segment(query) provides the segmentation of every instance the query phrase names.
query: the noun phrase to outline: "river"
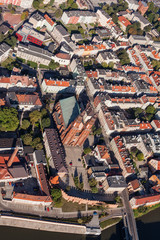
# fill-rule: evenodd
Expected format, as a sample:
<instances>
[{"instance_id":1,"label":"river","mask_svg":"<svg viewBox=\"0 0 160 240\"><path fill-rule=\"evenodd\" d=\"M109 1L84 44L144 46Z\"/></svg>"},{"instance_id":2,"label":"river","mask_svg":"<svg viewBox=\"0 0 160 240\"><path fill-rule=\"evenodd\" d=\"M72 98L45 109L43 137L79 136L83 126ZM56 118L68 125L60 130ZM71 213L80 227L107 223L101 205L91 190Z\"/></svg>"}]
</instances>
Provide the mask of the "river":
<instances>
[{"instance_id":1,"label":"river","mask_svg":"<svg viewBox=\"0 0 160 240\"><path fill-rule=\"evenodd\" d=\"M121 222L116 225L103 231L100 237L93 237L78 235L70 234L54 233L50 232L40 231L25 229L9 227L0 227L0 239L8 240L12 239L15 240L95 240L122 240L124 239L123 234L123 225ZM160 240L160 208L159 208L155 210L142 217L137 220L137 227L139 236L139 240Z\"/></svg>"}]
</instances>

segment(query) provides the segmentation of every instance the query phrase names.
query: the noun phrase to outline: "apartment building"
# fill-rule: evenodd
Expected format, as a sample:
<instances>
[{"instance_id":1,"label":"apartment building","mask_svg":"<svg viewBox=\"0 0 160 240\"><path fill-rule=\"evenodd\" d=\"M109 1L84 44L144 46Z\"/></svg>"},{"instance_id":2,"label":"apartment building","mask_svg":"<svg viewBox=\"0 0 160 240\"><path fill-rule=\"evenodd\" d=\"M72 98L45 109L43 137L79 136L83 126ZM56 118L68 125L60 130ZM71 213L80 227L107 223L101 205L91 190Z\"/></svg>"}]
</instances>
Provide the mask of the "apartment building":
<instances>
[{"instance_id":1,"label":"apartment building","mask_svg":"<svg viewBox=\"0 0 160 240\"><path fill-rule=\"evenodd\" d=\"M39 109L42 107L42 103L37 93L31 94L17 94L14 92L8 92L6 96L7 101L10 106L13 107L18 108L19 111L31 111Z\"/></svg>"},{"instance_id":2,"label":"apartment building","mask_svg":"<svg viewBox=\"0 0 160 240\"><path fill-rule=\"evenodd\" d=\"M102 43L98 44L93 44L95 43L88 45L80 45L75 49L74 53L79 56L86 56L95 55L99 52L103 51L107 49L106 45Z\"/></svg>"},{"instance_id":3,"label":"apartment building","mask_svg":"<svg viewBox=\"0 0 160 240\"><path fill-rule=\"evenodd\" d=\"M33 0L8 0L10 1L6 0L0 0L1 5L6 5L11 4L17 6L19 6L26 9L28 8L32 8L32 6Z\"/></svg>"},{"instance_id":4,"label":"apartment building","mask_svg":"<svg viewBox=\"0 0 160 240\"><path fill-rule=\"evenodd\" d=\"M64 151L60 140L57 131L54 129L45 129L43 136L43 139L45 147L47 157L49 160L49 164L51 168L51 173L54 174L56 173L60 176L58 177L62 177L68 173L66 166L65 159Z\"/></svg>"},{"instance_id":5,"label":"apartment building","mask_svg":"<svg viewBox=\"0 0 160 240\"><path fill-rule=\"evenodd\" d=\"M21 43L19 43L17 49L17 54L16 52L17 57L19 57L23 59L35 62L39 64L42 64L48 66L50 62L52 57L52 53L42 48L35 46L28 44L30 45L25 45Z\"/></svg>"},{"instance_id":6,"label":"apartment building","mask_svg":"<svg viewBox=\"0 0 160 240\"><path fill-rule=\"evenodd\" d=\"M131 10L137 11L138 7L139 7L138 2L139 1L133 0L125 0L128 4L128 8Z\"/></svg>"},{"instance_id":7,"label":"apartment building","mask_svg":"<svg viewBox=\"0 0 160 240\"><path fill-rule=\"evenodd\" d=\"M0 46L0 63L6 60L8 57L11 50L11 47L7 44L5 43L1 43Z\"/></svg>"},{"instance_id":8,"label":"apartment building","mask_svg":"<svg viewBox=\"0 0 160 240\"><path fill-rule=\"evenodd\" d=\"M114 52L108 51L103 51L105 52L100 52L97 57L96 59L98 63L101 63L99 64L104 63L108 64L111 63L119 63L120 61L116 54Z\"/></svg>"},{"instance_id":9,"label":"apartment building","mask_svg":"<svg viewBox=\"0 0 160 240\"><path fill-rule=\"evenodd\" d=\"M140 22L142 30L147 26L152 24L143 16L138 12L134 12L133 14L132 12L132 21L135 21ZM139 8L139 5L138 6Z\"/></svg>"},{"instance_id":10,"label":"apartment building","mask_svg":"<svg viewBox=\"0 0 160 240\"><path fill-rule=\"evenodd\" d=\"M147 3L143 1L139 1L138 3L139 5L138 10L141 14L143 16L147 11L149 7L148 7Z\"/></svg>"},{"instance_id":11,"label":"apartment building","mask_svg":"<svg viewBox=\"0 0 160 240\"><path fill-rule=\"evenodd\" d=\"M65 41L65 37L68 37L69 35L69 34L66 30L62 25L56 25L53 29L53 31L51 33L52 38L55 39L58 44L63 43L61 42Z\"/></svg>"},{"instance_id":12,"label":"apartment building","mask_svg":"<svg viewBox=\"0 0 160 240\"><path fill-rule=\"evenodd\" d=\"M45 93L51 93L55 94L60 93L73 93L77 95L79 95L82 91L83 93L84 87L84 82L79 79L69 80L71 79L66 80L62 79L61 80L55 79L43 79L41 86L42 91Z\"/></svg>"},{"instance_id":13,"label":"apartment building","mask_svg":"<svg viewBox=\"0 0 160 240\"><path fill-rule=\"evenodd\" d=\"M101 26L106 27L107 25L107 21L108 23L111 19L111 18L108 13L107 13L103 10L102 9L98 9L96 13L97 17L97 19L101 25Z\"/></svg>"},{"instance_id":14,"label":"apartment building","mask_svg":"<svg viewBox=\"0 0 160 240\"><path fill-rule=\"evenodd\" d=\"M119 16L118 19L118 23L120 24L121 28L125 33L127 26L131 25L130 21L126 18L123 16Z\"/></svg>"},{"instance_id":15,"label":"apartment building","mask_svg":"<svg viewBox=\"0 0 160 240\"><path fill-rule=\"evenodd\" d=\"M16 35L19 41L22 42L28 42L26 43L30 42L35 44L41 46L43 42L45 37L44 34L44 33L38 31L34 29L33 30L33 25L29 23L25 23L22 28L19 29L16 33Z\"/></svg>"},{"instance_id":16,"label":"apartment building","mask_svg":"<svg viewBox=\"0 0 160 240\"><path fill-rule=\"evenodd\" d=\"M128 94L132 95L136 93L135 87L130 84L131 83L126 83L122 85L122 83L118 83L113 81L112 83L111 83L105 79L99 78L100 79L89 78L87 82L88 87L92 96L99 92L104 92L122 94Z\"/></svg>"},{"instance_id":17,"label":"apartment building","mask_svg":"<svg viewBox=\"0 0 160 240\"><path fill-rule=\"evenodd\" d=\"M46 29L50 32L52 31L55 25L55 22L50 18L48 14L44 13L46 14L44 14L38 11L37 11L33 13L29 19L29 23L31 23L35 29L38 28L46 27Z\"/></svg>"},{"instance_id":18,"label":"apartment building","mask_svg":"<svg viewBox=\"0 0 160 240\"><path fill-rule=\"evenodd\" d=\"M116 137L111 140L111 145L119 164L120 167L122 171L122 173L125 178L133 174L135 174L135 171L132 164L132 160L130 159L128 150L127 150L121 137L119 136Z\"/></svg>"},{"instance_id":19,"label":"apartment building","mask_svg":"<svg viewBox=\"0 0 160 240\"><path fill-rule=\"evenodd\" d=\"M97 18L95 13L90 11L74 10L70 11L65 11L62 16L61 19L62 20L64 24L71 24L86 23L84 24L95 23L97 20Z\"/></svg>"},{"instance_id":20,"label":"apartment building","mask_svg":"<svg viewBox=\"0 0 160 240\"><path fill-rule=\"evenodd\" d=\"M11 77L0 77L0 88L17 90L26 92L34 92L36 90L37 86L36 79L34 78L30 78L29 76L13 75L9 76Z\"/></svg>"}]
</instances>

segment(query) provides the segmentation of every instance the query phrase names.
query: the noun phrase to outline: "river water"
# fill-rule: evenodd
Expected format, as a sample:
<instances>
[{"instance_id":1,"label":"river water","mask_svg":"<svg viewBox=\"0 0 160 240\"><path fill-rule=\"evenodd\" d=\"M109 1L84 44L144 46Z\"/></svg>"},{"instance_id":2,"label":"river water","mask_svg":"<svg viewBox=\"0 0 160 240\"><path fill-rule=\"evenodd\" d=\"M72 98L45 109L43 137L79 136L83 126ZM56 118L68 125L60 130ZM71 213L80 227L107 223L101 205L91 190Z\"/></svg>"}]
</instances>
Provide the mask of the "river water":
<instances>
[{"instance_id":1,"label":"river water","mask_svg":"<svg viewBox=\"0 0 160 240\"><path fill-rule=\"evenodd\" d=\"M55 233L49 232L32 230L26 229L7 227L0 227L0 239L5 240L59 240L124 240L123 225L121 222L116 225L103 231L100 237L95 237L70 234ZM155 210L142 217L137 220L137 226L139 237L140 240L160 240L160 208L159 208Z\"/></svg>"}]
</instances>

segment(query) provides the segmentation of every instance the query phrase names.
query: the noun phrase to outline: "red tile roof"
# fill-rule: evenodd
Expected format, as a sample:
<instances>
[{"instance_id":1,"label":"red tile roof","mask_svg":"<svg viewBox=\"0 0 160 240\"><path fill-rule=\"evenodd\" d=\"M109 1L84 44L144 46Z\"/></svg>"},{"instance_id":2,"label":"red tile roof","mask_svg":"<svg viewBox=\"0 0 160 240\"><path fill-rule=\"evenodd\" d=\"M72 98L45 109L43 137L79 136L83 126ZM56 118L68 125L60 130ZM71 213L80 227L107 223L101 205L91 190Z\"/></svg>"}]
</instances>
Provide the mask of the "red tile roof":
<instances>
[{"instance_id":1,"label":"red tile roof","mask_svg":"<svg viewBox=\"0 0 160 240\"><path fill-rule=\"evenodd\" d=\"M136 205L142 205L148 203L157 202L155 201L160 201L160 194L155 194L157 195L154 194L149 195L137 196L135 197L136 203Z\"/></svg>"},{"instance_id":2,"label":"red tile roof","mask_svg":"<svg viewBox=\"0 0 160 240\"><path fill-rule=\"evenodd\" d=\"M130 21L123 16L119 16L118 19L126 28L128 25L131 25Z\"/></svg>"},{"instance_id":3,"label":"red tile roof","mask_svg":"<svg viewBox=\"0 0 160 240\"><path fill-rule=\"evenodd\" d=\"M48 202L52 203L52 198L49 196L41 196L31 195L18 193L14 193L13 195L13 199L19 199L28 201L43 202Z\"/></svg>"},{"instance_id":4,"label":"red tile roof","mask_svg":"<svg viewBox=\"0 0 160 240\"><path fill-rule=\"evenodd\" d=\"M46 85L51 86L67 87L71 86L69 85L71 84L67 81L57 81L45 79L45 81Z\"/></svg>"}]
</instances>

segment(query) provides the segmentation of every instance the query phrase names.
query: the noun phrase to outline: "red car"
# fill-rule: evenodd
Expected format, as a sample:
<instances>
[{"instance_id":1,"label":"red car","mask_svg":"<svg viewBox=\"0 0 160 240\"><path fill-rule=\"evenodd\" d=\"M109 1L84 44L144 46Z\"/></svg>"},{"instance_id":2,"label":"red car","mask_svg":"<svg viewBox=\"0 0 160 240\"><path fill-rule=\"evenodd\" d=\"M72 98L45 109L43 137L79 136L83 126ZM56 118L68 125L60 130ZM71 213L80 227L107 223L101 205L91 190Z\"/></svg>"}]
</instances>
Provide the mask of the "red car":
<instances>
[{"instance_id":1,"label":"red car","mask_svg":"<svg viewBox=\"0 0 160 240\"><path fill-rule=\"evenodd\" d=\"M49 212L49 207L47 207L47 211Z\"/></svg>"}]
</instances>

